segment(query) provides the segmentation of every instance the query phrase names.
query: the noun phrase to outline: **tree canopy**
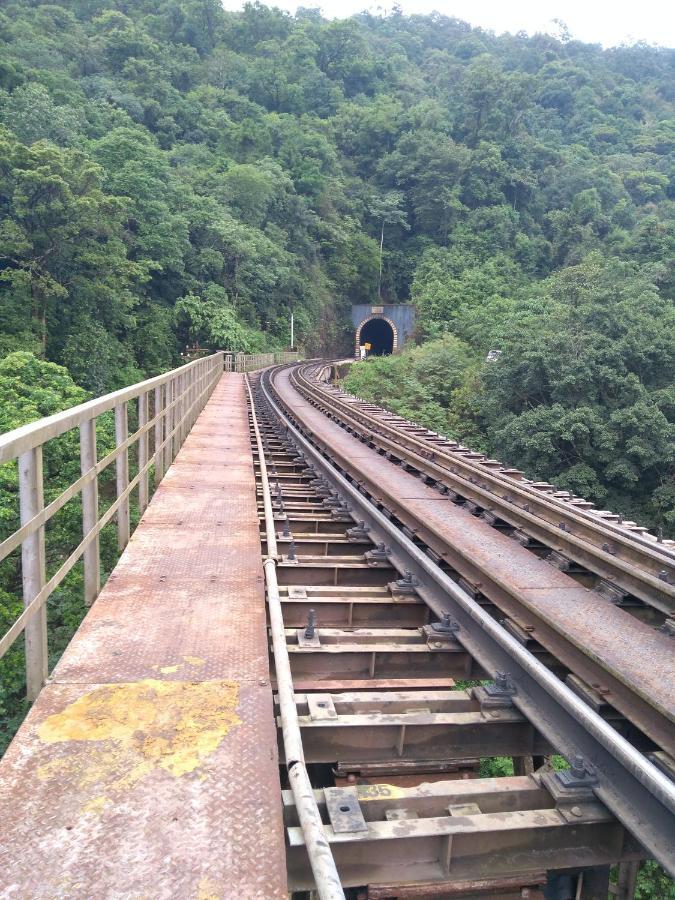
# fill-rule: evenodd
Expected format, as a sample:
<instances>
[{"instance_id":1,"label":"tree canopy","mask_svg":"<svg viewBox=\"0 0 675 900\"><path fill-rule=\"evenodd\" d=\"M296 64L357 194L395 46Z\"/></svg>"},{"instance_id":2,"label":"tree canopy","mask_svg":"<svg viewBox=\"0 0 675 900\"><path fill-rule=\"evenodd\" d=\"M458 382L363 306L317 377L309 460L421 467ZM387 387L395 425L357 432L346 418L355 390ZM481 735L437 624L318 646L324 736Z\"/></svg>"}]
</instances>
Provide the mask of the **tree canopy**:
<instances>
[{"instance_id":1,"label":"tree canopy","mask_svg":"<svg viewBox=\"0 0 675 900\"><path fill-rule=\"evenodd\" d=\"M517 292L597 252L647 266L666 262L673 250L673 51L640 45L605 50L573 40L570 35L497 35L445 16L363 15L329 22L310 9L292 15L254 3L229 13L215 0L158 0L43 3L38 0L8 0L0 14L0 213L0 354L22 349L67 366L81 385L96 392L172 366L186 342L251 349L280 347L288 342L291 308L308 352L335 352L348 346L348 306L353 302L414 301L418 308L422 336L432 336L454 325L460 305L512 305ZM672 298L672 270L659 275L659 291Z\"/></svg>"}]
</instances>

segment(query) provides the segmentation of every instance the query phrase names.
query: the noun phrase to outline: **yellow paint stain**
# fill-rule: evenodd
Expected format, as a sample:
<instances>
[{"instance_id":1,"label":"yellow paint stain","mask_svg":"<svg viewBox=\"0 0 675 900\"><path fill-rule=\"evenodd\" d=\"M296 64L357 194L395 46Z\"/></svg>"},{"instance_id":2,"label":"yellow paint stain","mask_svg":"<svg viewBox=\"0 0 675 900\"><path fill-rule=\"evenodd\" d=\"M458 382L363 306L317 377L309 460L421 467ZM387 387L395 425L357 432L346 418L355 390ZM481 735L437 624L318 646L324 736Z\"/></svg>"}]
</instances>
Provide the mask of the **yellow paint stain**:
<instances>
[{"instance_id":1,"label":"yellow paint stain","mask_svg":"<svg viewBox=\"0 0 675 900\"><path fill-rule=\"evenodd\" d=\"M174 674L184 667L185 664L194 667L200 668L205 665L205 661L201 658L194 656L185 656L182 663L178 663L164 666L155 665L151 666L153 670L162 674Z\"/></svg>"},{"instance_id":2,"label":"yellow paint stain","mask_svg":"<svg viewBox=\"0 0 675 900\"><path fill-rule=\"evenodd\" d=\"M196 896L196 900L220 900L220 895L219 890L212 880L207 877L205 877L200 880L198 887L198 891Z\"/></svg>"},{"instance_id":3,"label":"yellow paint stain","mask_svg":"<svg viewBox=\"0 0 675 900\"><path fill-rule=\"evenodd\" d=\"M373 784L371 785L357 785L357 796L360 801L378 800L387 799L397 799L405 796L405 790L390 784Z\"/></svg>"},{"instance_id":4,"label":"yellow paint stain","mask_svg":"<svg viewBox=\"0 0 675 900\"><path fill-rule=\"evenodd\" d=\"M47 781L54 777L62 774L70 769L70 761L66 758L58 758L47 761L48 762L39 766L36 772L40 781Z\"/></svg>"},{"instance_id":5,"label":"yellow paint stain","mask_svg":"<svg viewBox=\"0 0 675 900\"><path fill-rule=\"evenodd\" d=\"M202 667L205 665L205 661L199 657L191 656L185 656L184 661L188 664L194 667Z\"/></svg>"},{"instance_id":6,"label":"yellow paint stain","mask_svg":"<svg viewBox=\"0 0 675 900\"><path fill-rule=\"evenodd\" d=\"M154 769L160 768L177 777L195 770L205 758L215 751L231 728L242 723L236 712L238 701L238 684L232 681L190 682L172 682L147 679L136 683L101 686L80 697L62 711L47 718L38 729L39 738L46 743L81 742L100 742L101 752L89 759L81 781L81 786L107 780L113 772L119 772L115 787L128 787Z\"/></svg>"},{"instance_id":7,"label":"yellow paint stain","mask_svg":"<svg viewBox=\"0 0 675 900\"><path fill-rule=\"evenodd\" d=\"M107 804L111 802L109 798L103 795L94 798L86 803L81 810L86 813L88 812L100 814Z\"/></svg>"}]
</instances>

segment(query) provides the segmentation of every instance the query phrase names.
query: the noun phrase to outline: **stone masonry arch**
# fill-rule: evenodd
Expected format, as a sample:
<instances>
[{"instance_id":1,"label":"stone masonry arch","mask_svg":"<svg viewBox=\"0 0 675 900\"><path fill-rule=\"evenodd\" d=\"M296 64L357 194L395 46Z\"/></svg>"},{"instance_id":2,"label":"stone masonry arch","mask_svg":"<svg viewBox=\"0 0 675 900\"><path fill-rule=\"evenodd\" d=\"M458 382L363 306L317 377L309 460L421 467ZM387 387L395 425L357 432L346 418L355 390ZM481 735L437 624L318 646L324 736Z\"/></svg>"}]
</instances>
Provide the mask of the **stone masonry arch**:
<instances>
[{"instance_id":1,"label":"stone masonry arch","mask_svg":"<svg viewBox=\"0 0 675 900\"><path fill-rule=\"evenodd\" d=\"M359 358L359 349L361 341L361 333L364 327L370 322L374 320L380 320L386 322L392 330L393 338L393 347L392 352L396 352L398 348L398 330L392 319L380 313L376 313L367 316L361 320L357 328L355 338L355 357Z\"/></svg>"}]
</instances>

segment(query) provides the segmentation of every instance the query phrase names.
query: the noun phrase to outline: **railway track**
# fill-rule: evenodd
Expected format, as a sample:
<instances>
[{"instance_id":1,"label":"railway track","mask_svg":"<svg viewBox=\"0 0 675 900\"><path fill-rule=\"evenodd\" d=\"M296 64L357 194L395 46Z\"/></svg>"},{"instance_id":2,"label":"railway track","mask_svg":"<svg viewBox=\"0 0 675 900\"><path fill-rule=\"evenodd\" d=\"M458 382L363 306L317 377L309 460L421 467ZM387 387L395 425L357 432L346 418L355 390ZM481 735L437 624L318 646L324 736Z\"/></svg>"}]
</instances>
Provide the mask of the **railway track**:
<instances>
[{"instance_id":1,"label":"railway track","mask_svg":"<svg viewBox=\"0 0 675 900\"><path fill-rule=\"evenodd\" d=\"M320 897L606 898L610 865L618 865L617 897L632 898L638 860L652 854L673 872L674 789L669 776L673 746L672 647L667 631L656 630L668 620L672 547L625 524L612 523L573 502L468 455L320 383L320 364L269 371L254 383L251 410L282 756L289 770L283 794L290 886L295 893L316 889ZM513 774L479 779L491 759L510 757ZM602 615L605 631L589 643L589 604ZM559 773L550 763L552 753L563 753L573 764ZM589 566L610 534L617 553L600 550L603 568ZM546 547L572 564L553 566L541 558ZM461 520L458 534L444 534L439 519ZM544 543L556 519L564 541ZM580 628L562 627L574 603ZM648 588L658 582L656 604ZM639 553L651 560L643 572Z\"/></svg>"},{"instance_id":2,"label":"railway track","mask_svg":"<svg viewBox=\"0 0 675 900\"><path fill-rule=\"evenodd\" d=\"M504 618L506 627L522 644L543 646L581 680L570 683L598 708L608 702L654 740L670 757L675 756L674 715L671 685L673 678L670 620L662 623L648 604L634 599L618 602L612 580L586 568L560 565L562 545L546 545L530 539L503 519L495 507L478 507L475 500L451 492L444 481L432 479L412 466L409 459L386 451L362 432L355 432L348 419L339 416L340 431L332 431L330 454L359 486L400 520L410 536L423 542L468 593L483 604L491 604ZM388 465L386 480L380 476L385 463L354 448L354 437L402 469ZM430 486L410 501L401 498L410 493L411 473ZM661 557L672 570L673 555L668 546L661 548ZM295 369L287 376L292 386L299 384ZM637 607L642 613L640 622L634 621ZM338 417L334 409L327 410L333 421ZM447 500L438 503L436 490ZM664 581L666 592L673 586ZM315 427L323 420L314 418Z\"/></svg>"},{"instance_id":3,"label":"railway track","mask_svg":"<svg viewBox=\"0 0 675 900\"><path fill-rule=\"evenodd\" d=\"M542 547L556 554L552 561L562 569L594 573L600 580L597 586L612 602L634 610L656 610L667 618L675 613L675 542L650 534L647 529L606 510L597 510L592 503L546 483L529 480L520 472L369 403L360 400L323 381L329 366L306 365L297 368L292 377L293 383L303 395L319 408L382 452L430 481L440 482L450 496L493 525L513 527L517 539L539 552Z\"/></svg>"}]
</instances>

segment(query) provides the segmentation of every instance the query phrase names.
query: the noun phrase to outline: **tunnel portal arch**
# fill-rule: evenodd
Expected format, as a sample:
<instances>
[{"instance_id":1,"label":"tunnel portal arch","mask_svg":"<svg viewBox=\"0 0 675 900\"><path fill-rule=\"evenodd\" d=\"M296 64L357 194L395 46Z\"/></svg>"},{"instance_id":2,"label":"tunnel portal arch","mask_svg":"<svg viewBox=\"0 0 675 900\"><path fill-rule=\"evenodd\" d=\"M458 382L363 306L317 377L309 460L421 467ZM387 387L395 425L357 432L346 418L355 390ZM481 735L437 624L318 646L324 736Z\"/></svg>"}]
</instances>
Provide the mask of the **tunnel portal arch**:
<instances>
[{"instance_id":1,"label":"tunnel portal arch","mask_svg":"<svg viewBox=\"0 0 675 900\"><path fill-rule=\"evenodd\" d=\"M358 359L360 344L368 342L373 345L371 355L383 355L395 352L398 348L398 331L394 322L388 317L382 314L373 314L364 318L357 327L355 343L355 352Z\"/></svg>"}]
</instances>

